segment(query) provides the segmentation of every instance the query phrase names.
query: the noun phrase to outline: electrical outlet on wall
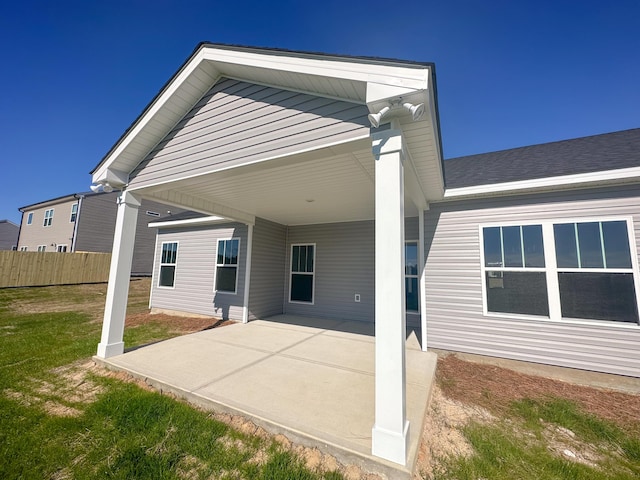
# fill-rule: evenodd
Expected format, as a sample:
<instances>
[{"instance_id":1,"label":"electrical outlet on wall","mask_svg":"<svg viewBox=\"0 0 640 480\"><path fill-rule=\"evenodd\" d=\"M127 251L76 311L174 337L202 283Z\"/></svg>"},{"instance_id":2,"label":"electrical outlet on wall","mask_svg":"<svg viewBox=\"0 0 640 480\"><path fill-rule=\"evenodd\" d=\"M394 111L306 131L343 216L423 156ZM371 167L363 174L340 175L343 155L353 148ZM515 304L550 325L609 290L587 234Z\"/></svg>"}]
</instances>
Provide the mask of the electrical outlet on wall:
<instances>
[{"instance_id":1,"label":"electrical outlet on wall","mask_svg":"<svg viewBox=\"0 0 640 480\"><path fill-rule=\"evenodd\" d=\"M357 292L354 296L354 301L356 302L360 302L360 294L358 293Z\"/></svg>"}]
</instances>

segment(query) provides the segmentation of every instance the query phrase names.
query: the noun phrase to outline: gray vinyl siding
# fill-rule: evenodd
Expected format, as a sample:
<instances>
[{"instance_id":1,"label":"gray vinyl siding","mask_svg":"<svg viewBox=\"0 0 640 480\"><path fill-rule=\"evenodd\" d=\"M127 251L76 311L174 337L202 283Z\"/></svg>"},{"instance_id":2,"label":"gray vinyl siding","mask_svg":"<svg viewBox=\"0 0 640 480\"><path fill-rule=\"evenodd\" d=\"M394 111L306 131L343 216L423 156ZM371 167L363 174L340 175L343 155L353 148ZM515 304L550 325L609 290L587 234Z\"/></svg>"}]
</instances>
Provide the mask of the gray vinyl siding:
<instances>
[{"instance_id":1,"label":"gray vinyl siding","mask_svg":"<svg viewBox=\"0 0 640 480\"><path fill-rule=\"evenodd\" d=\"M245 267L246 263L247 233L246 225L234 223L221 225L171 229L160 229L158 233L152 283L151 308L167 309L212 316L226 319L241 320L243 311ZM214 292L216 263L217 239L240 238L240 253L236 294ZM158 280L162 242L178 242L177 259L175 273L174 288L158 287Z\"/></svg>"},{"instance_id":2,"label":"gray vinyl siding","mask_svg":"<svg viewBox=\"0 0 640 480\"><path fill-rule=\"evenodd\" d=\"M86 196L83 200L78 217L76 251L101 252L112 252L117 212L117 199L120 192L112 192L103 194ZM138 212L138 217L132 264L132 276L151 276L153 265L156 229L148 228L149 223L164 220L169 220L170 216L186 211L182 209L169 206L148 200L142 199ZM147 211L159 213L159 217L147 215Z\"/></svg>"},{"instance_id":3,"label":"gray vinyl siding","mask_svg":"<svg viewBox=\"0 0 640 480\"><path fill-rule=\"evenodd\" d=\"M375 260L374 252L375 242L374 221L339 223L289 227L288 232L286 256L285 295L284 299L285 313L373 322L375 306L374 294ZM289 301L290 287L290 264L291 244L312 244L316 244L314 300L314 304L293 303ZM417 218L408 218L405 222L405 239L418 240L418 225ZM407 323L412 324L419 324L419 315L407 315ZM355 302L354 298L355 294L360 294L360 302Z\"/></svg>"},{"instance_id":4,"label":"gray vinyl siding","mask_svg":"<svg viewBox=\"0 0 640 480\"><path fill-rule=\"evenodd\" d=\"M640 376L640 327L633 325L622 325L616 322L576 322L483 315L482 284L479 225L484 224L499 224L503 222L532 222L544 220L629 216L633 218L636 244L640 235L640 191L637 186L630 186L508 197L451 202L432 203L429 211L425 213L426 273L426 299L429 347L633 376Z\"/></svg>"},{"instance_id":5,"label":"gray vinyl siding","mask_svg":"<svg viewBox=\"0 0 640 480\"><path fill-rule=\"evenodd\" d=\"M83 199L81 204L77 222L78 222L76 236L76 252L111 252L113 244L117 211L117 199L120 192L113 192L96 195L88 195Z\"/></svg>"},{"instance_id":6,"label":"gray vinyl siding","mask_svg":"<svg viewBox=\"0 0 640 480\"><path fill-rule=\"evenodd\" d=\"M176 177L197 175L241 164L253 162L368 136L369 132L368 111L366 106L228 79L221 79L147 156L130 175L130 188L136 188L170 180Z\"/></svg>"},{"instance_id":7,"label":"gray vinyl siding","mask_svg":"<svg viewBox=\"0 0 640 480\"><path fill-rule=\"evenodd\" d=\"M19 227L11 222L5 220L0 222L0 250L11 250L15 247L17 247L18 241L19 231Z\"/></svg>"},{"instance_id":8,"label":"gray vinyl siding","mask_svg":"<svg viewBox=\"0 0 640 480\"><path fill-rule=\"evenodd\" d=\"M282 300L284 293L286 226L282 225L257 218L254 227L253 236L249 304L249 319L264 318L283 313L283 305Z\"/></svg>"}]
</instances>

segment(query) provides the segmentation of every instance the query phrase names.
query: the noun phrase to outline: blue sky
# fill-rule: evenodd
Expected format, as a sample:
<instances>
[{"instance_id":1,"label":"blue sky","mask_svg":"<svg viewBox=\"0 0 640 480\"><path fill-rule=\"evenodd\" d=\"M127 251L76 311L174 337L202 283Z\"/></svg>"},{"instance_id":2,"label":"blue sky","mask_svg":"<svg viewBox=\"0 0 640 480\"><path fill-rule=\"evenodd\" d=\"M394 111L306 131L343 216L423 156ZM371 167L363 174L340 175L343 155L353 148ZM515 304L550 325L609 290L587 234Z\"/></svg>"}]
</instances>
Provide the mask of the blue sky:
<instances>
[{"instance_id":1,"label":"blue sky","mask_svg":"<svg viewBox=\"0 0 640 480\"><path fill-rule=\"evenodd\" d=\"M480 0L362 1L280 2L247 0L240 2L153 0L14 2L5 0L0 11L0 161L5 182L0 192L0 218L20 222L19 206L88 189L91 179L88 173L201 41L436 62L441 129L445 158L640 127L640 1L494 1Z\"/></svg>"}]
</instances>

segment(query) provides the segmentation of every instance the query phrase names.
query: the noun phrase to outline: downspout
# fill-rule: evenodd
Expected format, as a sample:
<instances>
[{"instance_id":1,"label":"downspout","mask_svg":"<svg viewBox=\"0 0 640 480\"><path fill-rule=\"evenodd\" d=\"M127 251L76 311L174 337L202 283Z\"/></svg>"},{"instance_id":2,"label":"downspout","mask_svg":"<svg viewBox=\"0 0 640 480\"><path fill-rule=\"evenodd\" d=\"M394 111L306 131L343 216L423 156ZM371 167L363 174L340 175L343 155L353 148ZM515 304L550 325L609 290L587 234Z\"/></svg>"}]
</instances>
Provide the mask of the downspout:
<instances>
[{"instance_id":1,"label":"downspout","mask_svg":"<svg viewBox=\"0 0 640 480\"><path fill-rule=\"evenodd\" d=\"M76 218L74 223L74 227L72 237L71 252L75 254L76 247L77 235L82 203L85 196L83 195L74 194L74 198L78 198L78 206L76 214Z\"/></svg>"}]
</instances>

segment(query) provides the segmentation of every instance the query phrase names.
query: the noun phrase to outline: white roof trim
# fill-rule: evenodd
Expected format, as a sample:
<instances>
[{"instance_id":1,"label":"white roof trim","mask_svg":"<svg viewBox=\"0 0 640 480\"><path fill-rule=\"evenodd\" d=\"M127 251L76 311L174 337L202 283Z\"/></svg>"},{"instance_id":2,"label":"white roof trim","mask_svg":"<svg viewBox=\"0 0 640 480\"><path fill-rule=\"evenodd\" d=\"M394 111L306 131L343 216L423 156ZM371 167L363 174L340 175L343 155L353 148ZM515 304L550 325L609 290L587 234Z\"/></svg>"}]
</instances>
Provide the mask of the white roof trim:
<instances>
[{"instance_id":1,"label":"white roof trim","mask_svg":"<svg viewBox=\"0 0 640 480\"><path fill-rule=\"evenodd\" d=\"M445 190L444 200L478 196L487 196L493 194L501 194L516 193L537 190L547 190L561 186L574 187L616 183L622 181L626 183L640 180L640 167L632 167L628 168L600 171L562 176L546 177L537 179L455 188Z\"/></svg>"},{"instance_id":2,"label":"white roof trim","mask_svg":"<svg viewBox=\"0 0 640 480\"><path fill-rule=\"evenodd\" d=\"M151 103L128 132L124 135L93 172L93 183L107 182L108 171L114 168L122 171L126 175L133 170L156 143L140 144L133 150L128 150L132 144L145 130L148 124L164 117L163 111L170 112L161 128L167 131L162 135L156 134L151 136L159 141L176 123L175 118L184 116L189 110L183 111L186 99L190 108L195 105L220 76L225 74L225 65L240 65L258 70L266 69L289 73L345 80L370 85L376 84L377 94L372 98L367 98L368 103L379 101L381 96L399 91L409 95L414 92L419 95L428 90L431 67L427 65L415 65L355 58L347 58L290 52L276 52L268 50L241 48L224 48L219 46L203 44L177 73ZM181 89L180 97L183 105L178 112L169 110L167 106ZM191 88L192 93L188 94L182 88L183 84L196 81L196 77L200 77L198 88ZM210 83L204 82L201 78L210 78ZM141 148L149 150L141 152ZM206 83L208 88L204 89Z\"/></svg>"},{"instance_id":3,"label":"white roof trim","mask_svg":"<svg viewBox=\"0 0 640 480\"><path fill-rule=\"evenodd\" d=\"M215 216L210 216L206 217L202 217L190 219L170 221L156 222L150 222L148 225L149 228L161 228L178 227L189 226L206 225L219 223L232 222L232 220L227 219L223 217Z\"/></svg>"}]
</instances>

